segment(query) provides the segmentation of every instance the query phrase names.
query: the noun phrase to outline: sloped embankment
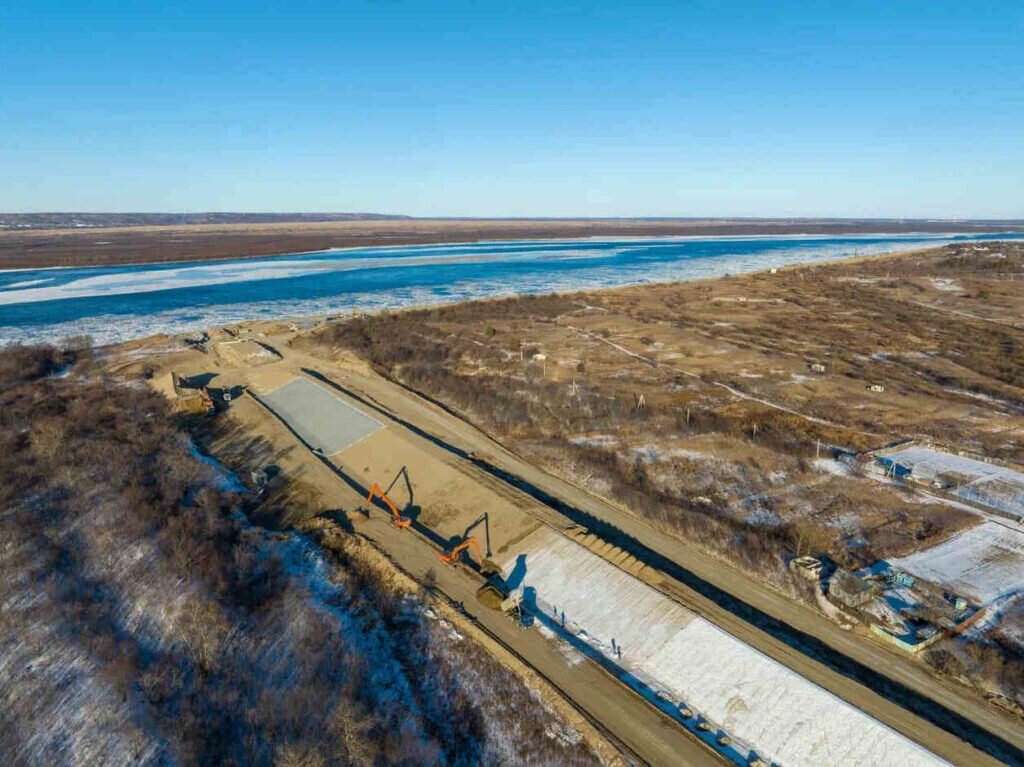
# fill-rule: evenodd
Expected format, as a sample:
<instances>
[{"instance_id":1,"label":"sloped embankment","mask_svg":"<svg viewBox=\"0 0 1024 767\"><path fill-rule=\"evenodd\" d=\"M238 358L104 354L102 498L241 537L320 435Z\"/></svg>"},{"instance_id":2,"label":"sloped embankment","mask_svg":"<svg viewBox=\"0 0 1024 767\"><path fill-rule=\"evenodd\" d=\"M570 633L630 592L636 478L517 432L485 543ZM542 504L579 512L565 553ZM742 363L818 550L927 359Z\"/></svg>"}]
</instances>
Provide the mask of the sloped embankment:
<instances>
[{"instance_id":1,"label":"sloped embankment","mask_svg":"<svg viewBox=\"0 0 1024 767\"><path fill-rule=\"evenodd\" d=\"M597 764L596 758L572 731L515 677L410 596L395 602L376 593L373 584L352 570L330 564L303 535L274 534L249 526L237 509L243 501L192 448L156 394L111 381L42 377L46 364L28 374L25 367L0 358L0 468L10 480L0 487L0 751L17 765L104 764L370 764L377 760L415 764Z\"/></svg>"}]
</instances>

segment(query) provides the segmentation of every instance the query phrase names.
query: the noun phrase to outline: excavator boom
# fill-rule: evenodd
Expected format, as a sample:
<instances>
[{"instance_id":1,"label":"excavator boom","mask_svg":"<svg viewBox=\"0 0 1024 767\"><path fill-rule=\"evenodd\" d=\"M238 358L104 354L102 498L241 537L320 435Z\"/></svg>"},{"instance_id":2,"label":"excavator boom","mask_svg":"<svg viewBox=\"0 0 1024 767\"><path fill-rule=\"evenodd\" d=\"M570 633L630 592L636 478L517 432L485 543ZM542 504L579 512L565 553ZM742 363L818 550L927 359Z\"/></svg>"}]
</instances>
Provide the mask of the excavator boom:
<instances>
[{"instance_id":1,"label":"excavator boom","mask_svg":"<svg viewBox=\"0 0 1024 767\"><path fill-rule=\"evenodd\" d=\"M451 564L453 564L458 561L458 556L460 552L472 546L476 554L477 561L483 563L483 557L478 543L474 536L469 536L459 544L452 548L450 552L440 555L441 560Z\"/></svg>"},{"instance_id":2,"label":"excavator boom","mask_svg":"<svg viewBox=\"0 0 1024 767\"><path fill-rule=\"evenodd\" d=\"M396 527L405 528L411 526L411 519L400 514L396 506L376 483L372 483L366 501L369 506L375 493L381 498L390 510L393 516L393 521Z\"/></svg>"}]
</instances>

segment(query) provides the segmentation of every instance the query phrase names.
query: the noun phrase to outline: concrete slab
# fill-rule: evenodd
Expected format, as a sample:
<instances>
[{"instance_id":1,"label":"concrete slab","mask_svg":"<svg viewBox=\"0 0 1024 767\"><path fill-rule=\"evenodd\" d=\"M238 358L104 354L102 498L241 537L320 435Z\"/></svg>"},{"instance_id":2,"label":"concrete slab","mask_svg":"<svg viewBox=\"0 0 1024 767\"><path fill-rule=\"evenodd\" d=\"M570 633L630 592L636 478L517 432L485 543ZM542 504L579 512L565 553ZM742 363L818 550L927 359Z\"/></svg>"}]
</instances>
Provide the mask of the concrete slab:
<instances>
[{"instance_id":1,"label":"concrete slab","mask_svg":"<svg viewBox=\"0 0 1024 767\"><path fill-rule=\"evenodd\" d=\"M638 680L687 706L733 737L732 749L742 755L754 749L763 759L790 767L907 765L938 767L949 764L910 740L619 569L574 540L552 531L543 531L517 545L500 560L507 582L534 612L541 630L554 638L556 629L575 636L576 646L588 645L621 668L620 678L632 684Z\"/></svg>"},{"instance_id":2,"label":"concrete slab","mask_svg":"<svg viewBox=\"0 0 1024 767\"><path fill-rule=\"evenodd\" d=\"M383 424L346 403L329 391L304 378L298 378L262 396L262 400L284 420L307 444L329 456L339 452L382 428Z\"/></svg>"}]
</instances>

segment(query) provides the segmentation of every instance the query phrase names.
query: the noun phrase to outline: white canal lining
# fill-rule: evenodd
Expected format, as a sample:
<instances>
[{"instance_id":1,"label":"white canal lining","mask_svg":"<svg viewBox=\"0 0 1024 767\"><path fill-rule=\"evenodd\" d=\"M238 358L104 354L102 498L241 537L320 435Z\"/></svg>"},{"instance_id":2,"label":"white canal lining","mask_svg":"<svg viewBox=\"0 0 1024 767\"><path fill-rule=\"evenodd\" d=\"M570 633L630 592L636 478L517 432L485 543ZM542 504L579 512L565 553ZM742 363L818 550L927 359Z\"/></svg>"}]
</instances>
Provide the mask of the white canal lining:
<instances>
[{"instance_id":1,"label":"white canal lining","mask_svg":"<svg viewBox=\"0 0 1024 767\"><path fill-rule=\"evenodd\" d=\"M503 568L510 585L551 622L567 631L655 690L665 691L760 755L786 767L913 765L923 767L948 764L929 751L717 627L563 535L552 531L523 543L529 547L510 555Z\"/></svg>"}]
</instances>

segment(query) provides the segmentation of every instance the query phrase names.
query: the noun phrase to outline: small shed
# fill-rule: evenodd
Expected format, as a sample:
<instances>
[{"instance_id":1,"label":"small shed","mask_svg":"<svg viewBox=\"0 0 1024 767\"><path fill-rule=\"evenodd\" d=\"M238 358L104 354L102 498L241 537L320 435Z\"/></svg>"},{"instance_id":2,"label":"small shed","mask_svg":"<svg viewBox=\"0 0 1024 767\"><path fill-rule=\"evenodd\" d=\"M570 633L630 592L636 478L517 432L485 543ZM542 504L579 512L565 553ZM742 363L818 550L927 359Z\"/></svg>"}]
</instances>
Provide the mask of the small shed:
<instances>
[{"instance_id":1,"label":"small shed","mask_svg":"<svg viewBox=\"0 0 1024 767\"><path fill-rule=\"evenodd\" d=\"M820 559L810 556L797 557L790 561L789 565L789 569L793 572L810 581L819 581L822 570L822 563Z\"/></svg>"}]
</instances>

